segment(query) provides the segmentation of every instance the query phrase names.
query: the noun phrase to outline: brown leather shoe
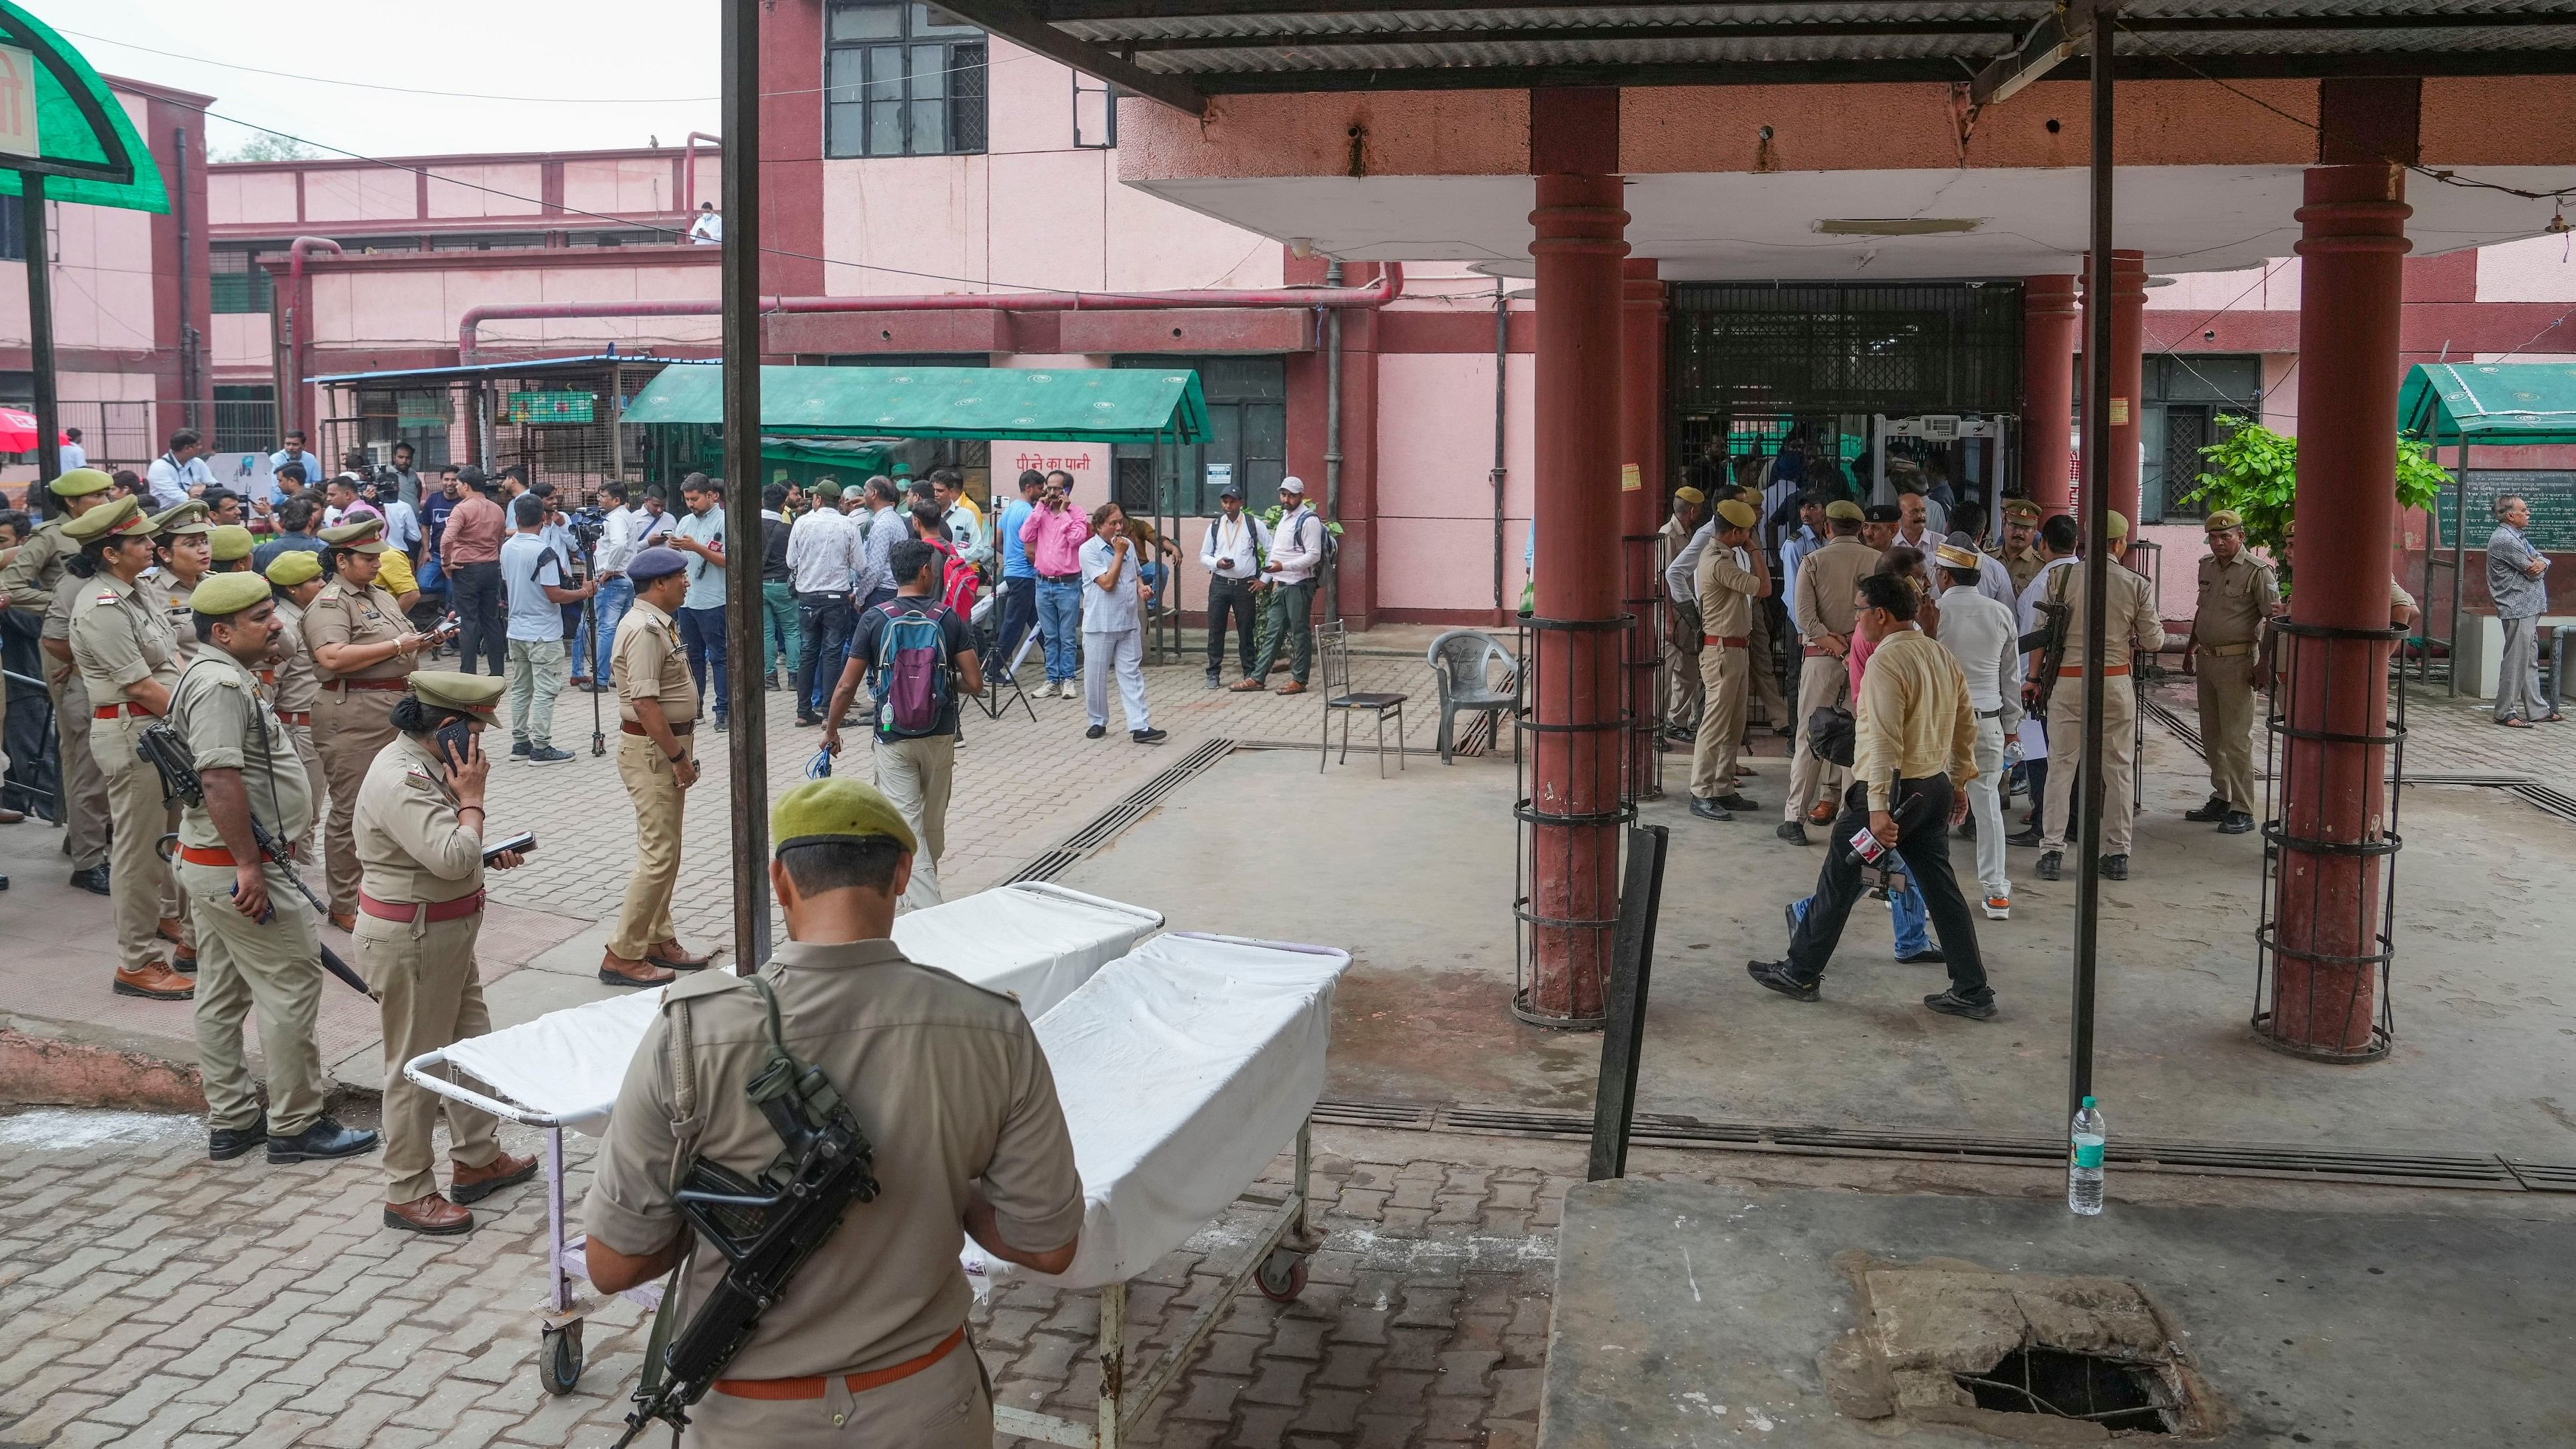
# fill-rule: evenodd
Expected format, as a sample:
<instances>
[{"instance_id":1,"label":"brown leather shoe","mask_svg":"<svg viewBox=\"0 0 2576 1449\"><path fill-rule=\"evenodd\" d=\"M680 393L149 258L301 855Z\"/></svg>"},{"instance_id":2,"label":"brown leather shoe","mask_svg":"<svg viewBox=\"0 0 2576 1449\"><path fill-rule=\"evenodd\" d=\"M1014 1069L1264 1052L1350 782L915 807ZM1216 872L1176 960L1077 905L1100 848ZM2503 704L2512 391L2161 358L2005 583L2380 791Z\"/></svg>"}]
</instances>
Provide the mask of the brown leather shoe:
<instances>
[{"instance_id":1,"label":"brown leather shoe","mask_svg":"<svg viewBox=\"0 0 2576 1449\"><path fill-rule=\"evenodd\" d=\"M1836 814L1836 808L1833 802L1826 801L1817 803L1810 811L1808 818L1810 822L1821 825L1831 823Z\"/></svg>"},{"instance_id":2,"label":"brown leather shoe","mask_svg":"<svg viewBox=\"0 0 2576 1449\"><path fill-rule=\"evenodd\" d=\"M1277 688L1274 693L1281 695L1293 695L1307 692L1308 686L1292 679L1290 682Z\"/></svg>"},{"instance_id":3,"label":"brown leather shoe","mask_svg":"<svg viewBox=\"0 0 2576 1449\"><path fill-rule=\"evenodd\" d=\"M610 951L604 951L598 974L601 983L619 986L646 986L663 984L675 979L675 973L656 966L646 961L621 957Z\"/></svg>"},{"instance_id":4,"label":"brown leather shoe","mask_svg":"<svg viewBox=\"0 0 2576 1449\"><path fill-rule=\"evenodd\" d=\"M450 1196L457 1205L477 1202L503 1188L528 1181L535 1176L538 1168L537 1158L532 1154L514 1157L504 1152L479 1169L452 1162Z\"/></svg>"},{"instance_id":5,"label":"brown leather shoe","mask_svg":"<svg viewBox=\"0 0 2576 1449\"><path fill-rule=\"evenodd\" d=\"M172 946L170 966L172 970L185 975L194 976L198 967L198 953L194 947L185 943L177 943Z\"/></svg>"},{"instance_id":6,"label":"brown leather shoe","mask_svg":"<svg viewBox=\"0 0 2576 1449\"><path fill-rule=\"evenodd\" d=\"M436 1192L403 1204L387 1204L383 1210L383 1222L386 1227L432 1235L457 1235L470 1231L474 1225L473 1215Z\"/></svg>"},{"instance_id":7,"label":"brown leather shoe","mask_svg":"<svg viewBox=\"0 0 2576 1449\"><path fill-rule=\"evenodd\" d=\"M115 974L113 989L115 993L155 1000L186 1001L193 998L194 985L187 977L172 971L155 958L138 970L119 969Z\"/></svg>"},{"instance_id":8,"label":"brown leather shoe","mask_svg":"<svg viewBox=\"0 0 2576 1449\"><path fill-rule=\"evenodd\" d=\"M335 912L330 915L330 921L333 926L345 932L353 932L356 921L355 913L344 914Z\"/></svg>"},{"instance_id":9,"label":"brown leather shoe","mask_svg":"<svg viewBox=\"0 0 2576 1449\"><path fill-rule=\"evenodd\" d=\"M26 818L23 812L14 809L0 808L0 824L13 824L20 823Z\"/></svg>"},{"instance_id":10,"label":"brown leather shoe","mask_svg":"<svg viewBox=\"0 0 2576 1449\"><path fill-rule=\"evenodd\" d=\"M184 944L185 940L184 927L181 921L171 918L160 918L157 927L157 934L160 939L168 942Z\"/></svg>"},{"instance_id":11,"label":"brown leather shoe","mask_svg":"<svg viewBox=\"0 0 2576 1449\"><path fill-rule=\"evenodd\" d=\"M668 939L649 946L646 959L655 965L678 970L697 970L705 968L711 959L711 954L691 954L675 939Z\"/></svg>"}]
</instances>

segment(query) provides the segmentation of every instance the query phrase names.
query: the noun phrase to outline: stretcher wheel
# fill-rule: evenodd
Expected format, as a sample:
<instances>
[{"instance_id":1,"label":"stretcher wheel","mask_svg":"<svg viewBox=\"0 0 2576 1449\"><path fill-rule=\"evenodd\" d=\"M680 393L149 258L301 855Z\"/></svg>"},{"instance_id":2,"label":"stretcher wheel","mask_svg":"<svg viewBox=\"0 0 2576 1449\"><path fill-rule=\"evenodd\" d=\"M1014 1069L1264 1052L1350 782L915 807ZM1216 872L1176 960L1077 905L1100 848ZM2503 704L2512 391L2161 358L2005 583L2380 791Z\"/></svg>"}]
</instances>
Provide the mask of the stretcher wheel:
<instances>
[{"instance_id":1,"label":"stretcher wheel","mask_svg":"<svg viewBox=\"0 0 2576 1449\"><path fill-rule=\"evenodd\" d=\"M568 1394L576 1386L584 1366L582 1320L574 1319L561 1328L546 1328L541 1331L541 1348L538 1365L541 1382L548 1393L555 1395Z\"/></svg>"},{"instance_id":2,"label":"stretcher wheel","mask_svg":"<svg viewBox=\"0 0 2576 1449\"><path fill-rule=\"evenodd\" d=\"M1271 1301L1283 1303L1293 1301L1301 1294L1309 1276L1305 1255L1283 1248L1272 1250L1255 1273L1255 1283L1262 1295Z\"/></svg>"}]
</instances>

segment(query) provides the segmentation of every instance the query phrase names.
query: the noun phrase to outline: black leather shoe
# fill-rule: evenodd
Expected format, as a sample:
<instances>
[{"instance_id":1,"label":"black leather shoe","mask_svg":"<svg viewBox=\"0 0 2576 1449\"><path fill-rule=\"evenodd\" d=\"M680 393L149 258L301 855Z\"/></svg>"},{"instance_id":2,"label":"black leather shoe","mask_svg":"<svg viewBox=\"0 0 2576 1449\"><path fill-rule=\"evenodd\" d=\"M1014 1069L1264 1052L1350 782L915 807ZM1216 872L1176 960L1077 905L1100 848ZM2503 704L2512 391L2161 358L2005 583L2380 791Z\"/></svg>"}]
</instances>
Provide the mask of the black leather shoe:
<instances>
[{"instance_id":1,"label":"black leather shoe","mask_svg":"<svg viewBox=\"0 0 2576 1449\"><path fill-rule=\"evenodd\" d=\"M2228 801L2220 797L2212 796L2201 806L2184 812L2182 818L2199 823L2213 823L2223 821L2229 813Z\"/></svg>"},{"instance_id":2,"label":"black leather shoe","mask_svg":"<svg viewBox=\"0 0 2576 1449\"><path fill-rule=\"evenodd\" d=\"M1131 742L1142 745L1160 744L1168 738L1168 732L1157 727L1143 730L1131 731Z\"/></svg>"},{"instance_id":3,"label":"black leather shoe","mask_svg":"<svg viewBox=\"0 0 2576 1449\"><path fill-rule=\"evenodd\" d=\"M1791 975L1786 962L1768 962L1752 961L1747 963L1748 973L1754 981L1771 990L1802 1002L1813 1002L1821 999L1817 984L1800 982Z\"/></svg>"},{"instance_id":4,"label":"black leather shoe","mask_svg":"<svg viewBox=\"0 0 2576 1449\"><path fill-rule=\"evenodd\" d=\"M1983 1001L1960 997L1955 991L1947 990L1941 993L1924 997L1924 1004L1930 1011L1976 1020L1992 1020L1997 1014L1997 1007L1990 992Z\"/></svg>"},{"instance_id":5,"label":"black leather shoe","mask_svg":"<svg viewBox=\"0 0 2576 1449\"><path fill-rule=\"evenodd\" d=\"M289 1137L269 1137L267 1149L268 1160L273 1163L336 1159L364 1154L378 1146L379 1136L373 1131L345 1128L326 1115L318 1118L304 1131Z\"/></svg>"},{"instance_id":6,"label":"black leather shoe","mask_svg":"<svg viewBox=\"0 0 2576 1449\"><path fill-rule=\"evenodd\" d=\"M111 894L109 865L102 864L83 870L76 870L70 874L70 885L103 897Z\"/></svg>"},{"instance_id":7,"label":"black leather shoe","mask_svg":"<svg viewBox=\"0 0 2576 1449\"><path fill-rule=\"evenodd\" d=\"M2023 847L2034 847L2039 845L2043 838L2041 832L2034 828L2007 836L2004 841L2008 846Z\"/></svg>"},{"instance_id":8,"label":"black leather shoe","mask_svg":"<svg viewBox=\"0 0 2576 1449\"><path fill-rule=\"evenodd\" d=\"M1762 809L1758 802L1738 792L1718 797L1716 803L1731 811L1756 812Z\"/></svg>"},{"instance_id":9,"label":"black leather shoe","mask_svg":"<svg viewBox=\"0 0 2576 1449\"><path fill-rule=\"evenodd\" d=\"M2129 879L2129 858L2126 854L2104 855L2100 861L2100 870L2104 879L2123 881Z\"/></svg>"},{"instance_id":10,"label":"black leather shoe","mask_svg":"<svg viewBox=\"0 0 2576 1449\"><path fill-rule=\"evenodd\" d=\"M2042 880L2055 882L2060 879L2063 860L2062 851L2051 850L2044 853L2039 857L2035 871Z\"/></svg>"},{"instance_id":11,"label":"black leather shoe","mask_svg":"<svg viewBox=\"0 0 2576 1449\"><path fill-rule=\"evenodd\" d=\"M2218 826L2217 833L2234 835L2251 832L2254 828L2254 822L2249 812L2231 811Z\"/></svg>"},{"instance_id":12,"label":"black leather shoe","mask_svg":"<svg viewBox=\"0 0 2576 1449\"><path fill-rule=\"evenodd\" d=\"M1937 947L1929 947L1911 954L1901 955L1896 958L1900 964L1946 964L1946 955Z\"/></svg>"},{"instance_id":13,"label":"black leather shoe","mask_svg":"<svg viewBox=\"0 0 2576 1449\"><path fill-rule=\"evenodd\" d=\"M1797 845L1804 846L1811 843L1802 824L1794 821L1784 821L1775 830L1775 838Z\"/></svg>"},{"instance_id":14,"label":"black leather shoe","mask_svg":"<svg viewBox=\"0 0 2576 1449\"><path fill-rule=\"evenodd\" d=\"M1085 738L1091 740L1097 740L1105 737L1106 729L1104 725L1090 725L1085 732Z\"/></svg>"},{"instance_id":15,"label":"black leather shoe","mask_svg":"<svg viewBox=\"0 0 2576 1449\"><path fill-rule=\"evenodd\" d=\"M1962 819L1953 829L1953 833L1957 838L1974 840L1977 832L1975 817L1971 815Z\"/></svg>"},{"instance_id":16,"label":"black leather shoe","mask_svg":"<svg viewBox=\"0 0 2576 1449\"><path fill-rule=\"evenodd\" d=\"M1712 821L1732 821L1733 813L1716 799L1694 796L1688 809L1693 816Z\"/></svg>"},{"instance_id":17,"label":"black leather shoe","mask_svg":"<svg viewBox=\"0 0 2576 1449\"><path fill-rule=\"evenodd\" d=\"M209 1158L213 1161L228 1161L239 1157L270 1140L264 1114L245 1127L213 1129L209 1135Z\"/></svg>"}]
</instances>

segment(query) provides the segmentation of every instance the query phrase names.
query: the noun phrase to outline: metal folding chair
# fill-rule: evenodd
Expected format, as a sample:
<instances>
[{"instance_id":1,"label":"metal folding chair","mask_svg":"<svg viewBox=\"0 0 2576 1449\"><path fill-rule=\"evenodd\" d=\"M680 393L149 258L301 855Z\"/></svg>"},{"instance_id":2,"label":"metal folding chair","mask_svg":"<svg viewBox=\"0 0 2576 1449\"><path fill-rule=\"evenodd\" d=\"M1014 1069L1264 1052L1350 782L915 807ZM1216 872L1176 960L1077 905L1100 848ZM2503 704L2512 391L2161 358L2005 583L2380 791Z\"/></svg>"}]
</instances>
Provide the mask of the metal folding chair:
<instances>
[{"instance_id":1,"label":"metal folding chair","mask_svg":"<svg viewBox=\"0 0 2576 1449\"><path fill-rule=\"evenodd\" d=\"M1321 671L1321 687L1325 709L1319 768L1321 774L1332 752L1332 720L1337 712L1343 719L1341 761L1347 763L1350 715L1360 710L1376 716L1378 763L1382 779L1386 757L1384 733L1387 714L1394 714L1398 731L1397 754L1399 771L1403 769L1404 728L1403 706L1409 695L1399 692L1352 692L1346 624L1337 621L1314 630Z\"/></svg>"}]
</instances>

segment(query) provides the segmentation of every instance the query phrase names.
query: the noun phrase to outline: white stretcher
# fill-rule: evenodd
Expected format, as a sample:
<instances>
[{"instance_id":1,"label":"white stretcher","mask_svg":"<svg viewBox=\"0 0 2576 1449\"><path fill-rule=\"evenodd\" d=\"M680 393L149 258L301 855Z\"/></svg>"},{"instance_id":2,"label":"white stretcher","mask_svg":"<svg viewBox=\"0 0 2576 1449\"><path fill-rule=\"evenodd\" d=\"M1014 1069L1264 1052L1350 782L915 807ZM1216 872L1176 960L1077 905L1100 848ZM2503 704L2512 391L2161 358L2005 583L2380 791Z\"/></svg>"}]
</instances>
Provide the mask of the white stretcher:
<instances>
[{"instance_id":1,"label":"white stretcher","mask_svg":"<svg viewBox=\"0 0 2576 1449\"><path fill-rule=\"evenodd\" d=\"M573 1292L573 1280L585 1275L582 1239L566 1232L562 1133L567 1129L595 1137L604 1128L631 1059L660 1007L661 991L655 988L562 1010L416 1057L403 1070L421 1087L543 1131L549 1229L549 1296L541 1308L540 1378L552 1393L569 1393L581 1373L584 1304ZM897 916L892 937L909 957L986 987L1014 993L1033 1017L1053 1007L1163 922L1160 913L1045 883L1023 882ZM646 1285L624 1295L648 1306L658 1303L659 1285ZM448 1078L449 1071L471 1077L490 1090L480 1091Z\"/></svg>"}]
</instances>

